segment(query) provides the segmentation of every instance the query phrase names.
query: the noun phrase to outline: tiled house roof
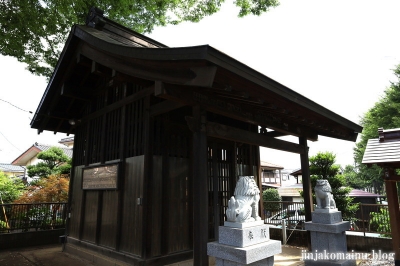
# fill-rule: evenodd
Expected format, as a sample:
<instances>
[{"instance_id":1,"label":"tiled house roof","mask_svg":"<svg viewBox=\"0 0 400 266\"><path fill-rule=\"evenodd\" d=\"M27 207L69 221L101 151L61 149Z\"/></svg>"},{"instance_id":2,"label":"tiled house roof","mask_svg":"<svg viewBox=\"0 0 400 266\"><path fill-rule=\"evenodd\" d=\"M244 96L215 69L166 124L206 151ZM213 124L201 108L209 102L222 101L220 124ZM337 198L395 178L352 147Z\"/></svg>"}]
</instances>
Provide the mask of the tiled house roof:
<instances>
[{"instance_id":1,"label":"tiled house roof","mask_svg":"<svg viewBox=\"0 0 400 266\"><path fill-rule=\"evenodd\" d=\"M260 163L262 168L267 169L273 170L277 170L281 169L280 170L284 169L284 167L279 165L264 161L261 161Z\"/></svg>"},{"instance_id":2,"label":"tiled house roof","mask_svg":"<svg viewBox=\"0 0 400 266\"><path fill-rule=\"evenodd\" d=\"M6 163L0 163L0 171L6 172L19 173L24 173L25 169L24 167L17 165L10 164Z\"/></svg>"},{"instance_id":3,"label":"tiled house roof","mask_svg":"<svg viewBox=\"0 0 400 266\"><path fill-rule=\"evenodd\" d=\"M41 151L45 151L51 148L52 147L57 147L63 150L64 153L70 158L72 158L72 149L70 148L68 148L61 146L50 145L44 144L35 143L36 147L38 147Z\"/></svg>"},{"instance_id":4,"label":"tiled house roof","mask_svg":"<svg viewBox=\"0 0 400 266\"><path fill-rule=\"evenodd\" d=\"M35 143L28 149L12 162L13 165L18 165L23 166L27 165L29 161L36 157L39 152L45 151L55 146L63 150L66 155L70 158L72 158L72 148L68 148L64 146L51 145Z\"/></svg>"},{"instance_id":5,"label":"tiled house roof","mask_svg":"<svg viewBox=\"0 0 400 266\"><path fill-rule=\"evenodd\" d=\"M65 145L67 145L74 142L74 137L72 136L73 137L69 137L61 139L58 143Z\"/></svg>"}]
</instances>

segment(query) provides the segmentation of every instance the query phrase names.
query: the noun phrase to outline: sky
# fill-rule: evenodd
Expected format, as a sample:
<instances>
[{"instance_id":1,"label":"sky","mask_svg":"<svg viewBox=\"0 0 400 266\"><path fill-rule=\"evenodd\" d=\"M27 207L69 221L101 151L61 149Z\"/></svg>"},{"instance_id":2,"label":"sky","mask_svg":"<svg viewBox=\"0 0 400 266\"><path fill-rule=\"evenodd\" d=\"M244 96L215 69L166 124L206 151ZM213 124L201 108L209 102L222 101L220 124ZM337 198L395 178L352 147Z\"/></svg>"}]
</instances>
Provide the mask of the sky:
<instances>
[{"instance_id":1,"label":"sky","mask_svg":"<svg viewBox=\"0 0 400 266\"><path fill-rule=\"evenodd\" d=\"M400 1L340 0L281 0L279 6L260 16L237 17L238 9L229 1L223 5L218 13L208 17L197 23L184 23L176 26L158 27L148 36L171 47L182 47L208 44L332 111L356 123L379 99L391 82L396 80L392 70L400 61L400 37L398 33ZM5 102L7 101L18 107L27 111L35 111L39 103L47 84L45 78L35 76L26 71L24 65L9 57L0 56L0 110L2 121L0 128L0 162L9 163L15 159L35 142L53 144L67 136L59 133L45 132L38 135L36 130L29 127L32 115ZM313 156L319 152L329 151L335 153L337 163L342 165L353 164L353 149L356 143L319 136L318 142L309 142L309 155ZM300 168L300 155L263 148L260 159L292 169ZM297 138L286 136L285 140L297 142Z\"/></svg>"}]
</instances>

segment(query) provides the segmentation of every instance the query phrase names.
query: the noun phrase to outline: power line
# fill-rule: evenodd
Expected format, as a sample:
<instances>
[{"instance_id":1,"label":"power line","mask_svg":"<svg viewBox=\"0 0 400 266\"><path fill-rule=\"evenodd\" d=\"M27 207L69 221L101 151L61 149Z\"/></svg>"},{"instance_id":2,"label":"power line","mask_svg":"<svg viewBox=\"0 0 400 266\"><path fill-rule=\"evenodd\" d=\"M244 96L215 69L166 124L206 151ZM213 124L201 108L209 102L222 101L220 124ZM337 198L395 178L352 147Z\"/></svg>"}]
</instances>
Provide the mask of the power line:
<instances>
[{"instance_id":1,"label":"power line","mask_svg":"<svg viewBox=\"0 0 400 266\"><path fill-rule=\"evenodd\" d=\"M4 138L7 142L8 142L19 151L21 152L22 151L18 148L8 140L2 132L0 132L0 133Z\"/></svg>"},{"instance_id":2,"label":"power line","mask_svg":"<svg viewBox=\"0 0 400 266\"><path fill-rule=\"evenodd\" d=\"M28 111L21 108L17 106L16 106L13 104L5 100L1 99L0 100L1 101L2 101L9 104L14 107L22 111L27 112L32 114L33 112L32 111Z\"/></svg>"}]
</instances>

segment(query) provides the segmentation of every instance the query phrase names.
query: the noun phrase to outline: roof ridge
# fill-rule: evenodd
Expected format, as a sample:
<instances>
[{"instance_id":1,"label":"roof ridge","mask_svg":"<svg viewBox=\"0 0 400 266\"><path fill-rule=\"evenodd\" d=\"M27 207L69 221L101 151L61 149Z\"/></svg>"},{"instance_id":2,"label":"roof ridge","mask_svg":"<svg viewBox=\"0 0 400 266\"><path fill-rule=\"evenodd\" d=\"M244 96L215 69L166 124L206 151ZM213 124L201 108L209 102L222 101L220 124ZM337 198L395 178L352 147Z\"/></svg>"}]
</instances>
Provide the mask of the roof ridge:
<instances>
[{"instance_id":1,"label":"roof ridge","mask_svg":"<svg viewBox=\"0 0 400 266\"><path fill-rule=\"evenodd\" d=\"M48 144L35 142L34 145L35 146L41 146L56 147L69 149L73 149L71 148L70 148L64 145L58 144Z\"/></svg>"}]
</instances>

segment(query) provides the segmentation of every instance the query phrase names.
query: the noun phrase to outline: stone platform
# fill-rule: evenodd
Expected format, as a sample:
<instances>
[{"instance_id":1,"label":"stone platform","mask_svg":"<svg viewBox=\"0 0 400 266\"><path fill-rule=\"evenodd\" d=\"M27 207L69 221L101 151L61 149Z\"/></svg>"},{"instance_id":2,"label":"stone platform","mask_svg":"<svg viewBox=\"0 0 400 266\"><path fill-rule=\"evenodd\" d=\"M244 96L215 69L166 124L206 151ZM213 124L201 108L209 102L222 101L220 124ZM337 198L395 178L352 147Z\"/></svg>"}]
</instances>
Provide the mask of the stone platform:
<instances>
[{"instance_id":1,"label":"stone platform","mask_svg":"<svg viewBox=\"0 0 400 266\"><path fill-rule=\"evenodd\" d=\"M346 260L347 251L346 230L350 229L350 223L347 221L342 221L342 213L336 209L316 209L312 214L312 222L305 222L305 229L310 231L311 239L311 253L315 255L317 254L322 256L319 259L317 256L316 260L305 260L305 265L310 266L318 265L355 266L357 261L353 260ZM328 254L328 257L324 257L324 254Z\"/></svg>"},{"instance_id":2,"label":"stone platform","mask_svg":"<svg viewBox=\"0 0 400 266\"><path fill-rule=\"evenodd\" d=\"M249 265L253 266L264 265L270 266L274 265L274 255L282 252L280 241L270 240L269 235L269 226L264 224L249 227L247 226L243 228L222 226L219 227L219 241L208 243L207 250L207 254L216 258L216 266L236 266Z\"/></svg>"}]
</instances>

